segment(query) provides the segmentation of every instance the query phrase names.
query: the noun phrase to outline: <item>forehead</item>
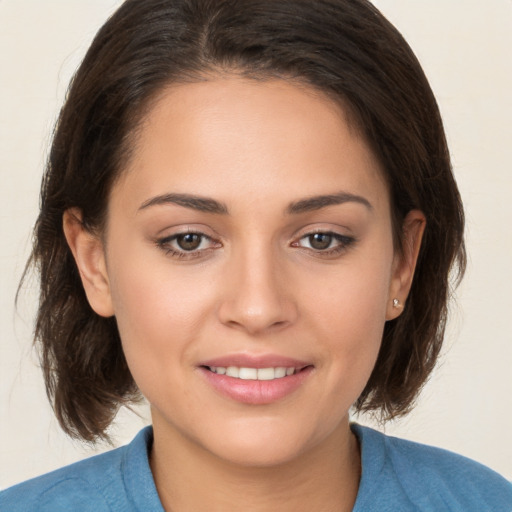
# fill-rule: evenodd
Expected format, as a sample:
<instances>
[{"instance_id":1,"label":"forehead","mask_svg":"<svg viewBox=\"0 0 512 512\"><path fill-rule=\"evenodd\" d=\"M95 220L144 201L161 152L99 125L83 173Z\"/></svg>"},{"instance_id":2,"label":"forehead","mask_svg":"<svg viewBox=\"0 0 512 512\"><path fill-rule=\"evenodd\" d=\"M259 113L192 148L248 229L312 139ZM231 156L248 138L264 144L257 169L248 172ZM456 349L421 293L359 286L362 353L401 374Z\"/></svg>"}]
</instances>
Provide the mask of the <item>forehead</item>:
<instances>
[{"instance_id":1,"label":"forehead","mask_svg":"<svg viewBox=\"0 0 512 512\"><path fill-rule=\"evenodd\" d=\"M246 199L265 198L269 203L276 198L289 203L303 196L331 193L346 189L349 193L372 195L374 201L387 203L387 189L380 165L366 143L349 122L342 106L313 88L282 80L257 80L231 77L194 83L174 85L164 90L153 103L138 131L131 159L116 189L135 192L141 199L167 192L213 196L224 202Z\"/></svg>"}]
</instances>

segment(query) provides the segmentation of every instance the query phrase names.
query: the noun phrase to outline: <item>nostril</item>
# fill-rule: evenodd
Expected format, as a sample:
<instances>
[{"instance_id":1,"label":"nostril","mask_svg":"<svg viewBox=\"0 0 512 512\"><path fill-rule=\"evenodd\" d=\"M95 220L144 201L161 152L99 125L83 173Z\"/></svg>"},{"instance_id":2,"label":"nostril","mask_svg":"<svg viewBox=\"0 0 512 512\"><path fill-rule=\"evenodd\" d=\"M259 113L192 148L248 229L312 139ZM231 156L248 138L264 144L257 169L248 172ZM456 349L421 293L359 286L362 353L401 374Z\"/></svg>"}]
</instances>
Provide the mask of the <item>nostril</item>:
<instances>
[{"instance_id":1,"label":"nostril","mask_svg":"<svg viewBox=\"0 0 512 512\"><path fill-rule=\"evenodd\" d=\"M244 330L251 333L266 332L282 329L289 325L293 320L293 315L289 314L285 308L278 307L256 308L244 308L243 304L224 304L221 309L219 315L221 322L230 327Z\"/></svg>"}]
</instances>

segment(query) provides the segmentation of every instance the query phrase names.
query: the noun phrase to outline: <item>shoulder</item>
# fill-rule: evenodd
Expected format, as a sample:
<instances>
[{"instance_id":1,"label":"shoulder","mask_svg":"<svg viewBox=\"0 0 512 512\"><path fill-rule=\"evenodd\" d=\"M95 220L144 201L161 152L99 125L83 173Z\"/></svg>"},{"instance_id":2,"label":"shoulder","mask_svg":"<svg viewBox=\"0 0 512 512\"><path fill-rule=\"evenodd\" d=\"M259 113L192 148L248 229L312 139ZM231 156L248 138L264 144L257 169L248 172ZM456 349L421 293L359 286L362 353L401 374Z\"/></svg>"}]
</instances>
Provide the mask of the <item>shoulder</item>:
<instances>
[{"instance_id":1,"label":"shoulder","mask_svg":"<svg viewBox=\"0 0 512 512\"><path fill-rule=\"evenodd\" d=\"M105 487L115 486L118 482L123 448L90 458L14 486L0 493L0 509L19 512L39 510L43 511L58 510L83 510L85 504L97 512L111 512L104 495Z\"/></svg>"},{"instance_id":2,"label":"shoulder","mask_svg":"<svg viewBox=\"0 0 512 512\"><path fill-rule=\"evenodd\" d=\"M144 429L129 445L92 457L14 486L0 493L0 509L12 512L54 512L75 510L101 512L111 512L119 510L131 510L125 484L127 463L130 463L130 472L137 471L137 454L142 451L147 454L146 443L151 433L150 429ZM147 455L142 460L147 460Z\"/></svg>"},{"instance_id":3,"label":"shoulder","mask_svg":"<svg viewBox=\"0 0 512 512\"><path fill-rule=\"evenodd\" d=\"M364 465L371 457L378 459L371 462L369 470L374 470L371 479L378 481L391 493L395 491L412 510L431 510L512 512L512 484L492 470L472 460L449 451L385 435L374 430L356 425L352 427L361 442L363 457L363 477L365 470ZM404 506L403 510L410 510Z\"/></svg>"}]
</instances>

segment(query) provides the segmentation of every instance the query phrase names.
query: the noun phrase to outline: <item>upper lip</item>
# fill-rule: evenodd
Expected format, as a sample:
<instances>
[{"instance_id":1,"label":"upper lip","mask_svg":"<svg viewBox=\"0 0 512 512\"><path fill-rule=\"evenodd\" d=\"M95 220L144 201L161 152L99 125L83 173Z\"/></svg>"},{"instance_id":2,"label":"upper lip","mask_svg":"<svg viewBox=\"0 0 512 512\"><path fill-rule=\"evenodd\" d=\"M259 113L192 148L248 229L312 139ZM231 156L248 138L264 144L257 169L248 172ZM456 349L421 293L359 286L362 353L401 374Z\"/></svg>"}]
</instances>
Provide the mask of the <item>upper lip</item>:
<instances>
[{"instance_id":1,"label":"upper lip","mask_svg":"<svg viewBox=\"0 0 512 512\"><path fill-rule=\"evenodd\" d=\"M311 363L288 357L275 354L256 355L246 354L232 354L214 358L201 362L199 366L218 367L228 367L232 366L237 367L258 368L283 367L290 368L292 367L300 369L311 365Z\"/></svg>"}]
</instances>

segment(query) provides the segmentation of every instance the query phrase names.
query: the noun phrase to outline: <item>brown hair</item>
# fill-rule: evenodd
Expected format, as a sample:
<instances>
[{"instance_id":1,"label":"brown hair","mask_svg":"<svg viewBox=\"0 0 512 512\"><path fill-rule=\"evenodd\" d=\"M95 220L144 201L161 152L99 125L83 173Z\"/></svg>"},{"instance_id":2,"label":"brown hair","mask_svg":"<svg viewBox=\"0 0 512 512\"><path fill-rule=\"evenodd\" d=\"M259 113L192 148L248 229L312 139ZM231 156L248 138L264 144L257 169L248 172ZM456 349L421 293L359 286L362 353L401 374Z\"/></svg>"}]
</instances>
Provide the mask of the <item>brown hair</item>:
<instances>
[{"instance_id":1,"label":"brown hair","mask_svg":"<svg viewBox=\"0 0 512 512\"><path fill-rule=\"evenodd\" d=\"M94 313L88 304L72 254L63 235L62 218L65 210L74 206L81 210L85 227L96 232L102 228L111 187L130 156L130 143L152 99L169 83L202 79L218 72L231 72L258 79L275 77L298 80L342 101L382 164L390 189L395 240L399 251L402 220L411 209L422 210L428 220L413 284L403 315L385 325L381 350L371 377L356 404L356 410L379 411L388 419L407 412L435 364L443 339L450 288L450 270L455 262L461 277L465 266L462 205L452 172L440 114L431 89L414 54L397 30L367 0L127 0L99 31L72 82L56 127L41 191L41 211L36 225L32 262L40 272L40 301L35 332L49 397L61 426L68 434L91 441L104 436L120 405L138 399L138 392L123 355L115 318L103 318Z\"/></svg>"}]
</instances>

